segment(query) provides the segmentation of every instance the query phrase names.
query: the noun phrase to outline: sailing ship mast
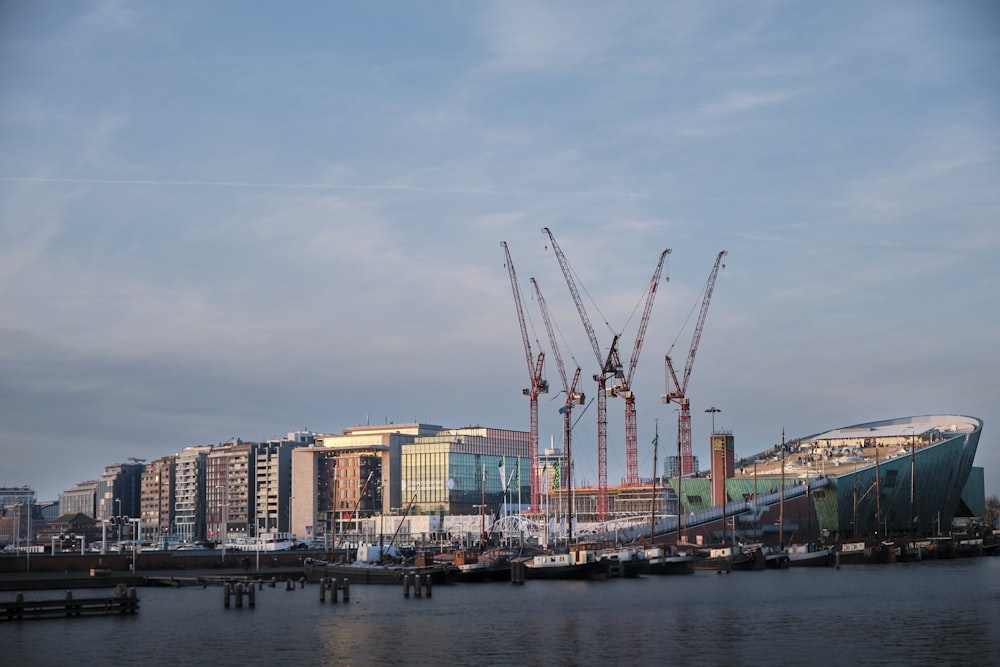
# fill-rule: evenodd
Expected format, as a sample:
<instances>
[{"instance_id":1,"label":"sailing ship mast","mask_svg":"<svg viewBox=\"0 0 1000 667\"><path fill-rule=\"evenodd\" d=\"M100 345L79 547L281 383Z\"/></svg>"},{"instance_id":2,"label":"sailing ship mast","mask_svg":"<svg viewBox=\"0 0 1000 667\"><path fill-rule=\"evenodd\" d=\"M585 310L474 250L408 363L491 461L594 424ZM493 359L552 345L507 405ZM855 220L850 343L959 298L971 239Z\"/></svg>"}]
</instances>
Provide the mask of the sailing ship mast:
<instances>
[{"instance_id":1,"label":"sailing ship mast","mask_svg":"<svg viewBox=\"0 0 1000 667\"><path fill-rule=\"evenodd\" d=\"M650 539L652 543L655 537L655 512L656 494L657 472L658 440L658 419L655 423L654 439L653 442L654 447L653 458L653 474L652 487L651 506L650 529Z\"/></svg>"},{"instance_id":2,"label":"sailing ship mast","mask_svg":"<svg viewBox=\"0 0 1000 667\"><path fill-rule=\"evenodd\" d=\"M782 448L781 471L780 496L779 501L779 548L783 548L784 542L783 536L784 518L785 479L785 462L786 458L785 445L785 433L783 428L782 433Z\"/></svg>"}]
</instances>

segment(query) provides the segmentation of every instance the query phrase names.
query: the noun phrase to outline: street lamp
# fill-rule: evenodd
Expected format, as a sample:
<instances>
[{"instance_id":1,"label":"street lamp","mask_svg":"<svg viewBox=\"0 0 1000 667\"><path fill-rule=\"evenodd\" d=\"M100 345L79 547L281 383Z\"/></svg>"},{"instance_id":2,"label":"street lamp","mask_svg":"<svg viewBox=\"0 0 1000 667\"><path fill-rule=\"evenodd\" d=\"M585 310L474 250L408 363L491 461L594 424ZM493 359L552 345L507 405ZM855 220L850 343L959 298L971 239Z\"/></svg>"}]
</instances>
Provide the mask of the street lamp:
<instances>
[{"instance_id":1,"label":"street lamp","mask_svg":"<svg viewBox=\"0 0 1000 667\"><path fill-rule=\"evenodd\" d=\"M715 433L715 414L721 412L721 410L713 406L704 411L712 414L712 435L716 434Z\"/></svg>"},{"instance_id":2,"label":"street lamp","mask_svg":"<svg viewBox=\"0 0 1000 667\"><path fill-rule=\"evenodd\" d=\"M119 517L118 524L118 548L119 552L121 551L122 533L122 527L120 519L122 515L121 508L121 499L116 497L115 502L117 504L118 510L116 516Z\"/></svg>"},{"instance_id":3,"label":"street lamp","mask_svg":"<svg viewBox=\"0 0 1000 667\"><path fill-rule=\"evenodd\" d=\"M226 546L226 536L228 519L227 494L227 488L222 485L216 485L216 491L223 491L221 505L221 527L220 531L221 555L223 565L225 564Z\"/></svg>"}]
</instances>

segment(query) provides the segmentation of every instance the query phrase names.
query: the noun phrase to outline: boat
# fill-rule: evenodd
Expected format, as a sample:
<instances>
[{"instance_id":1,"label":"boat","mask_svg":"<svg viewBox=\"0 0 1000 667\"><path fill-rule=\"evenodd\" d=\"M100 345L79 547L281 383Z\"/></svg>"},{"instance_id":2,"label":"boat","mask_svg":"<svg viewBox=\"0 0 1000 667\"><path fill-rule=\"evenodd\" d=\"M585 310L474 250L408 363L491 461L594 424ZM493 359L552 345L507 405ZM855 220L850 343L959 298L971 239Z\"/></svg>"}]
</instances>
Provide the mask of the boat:
<instances>
[{"instance_id":1,"label":"boat","mask_svg":"<svg viewBox=\"0 0 1000 667\"><path fill-rule=\"evenodd\" d=\"M702 570L726 571L735 570L760 570L765 568L765 559L762 549L754 545L747 545L737 544L735 545L716 547L702 550L697 553L694 562L695 569Z\"/></svg>"},{"instance_id":2,"label":"boat","mask_svg":"<svg viewBox=\"0 0 1000 667\"><path fill-rule=\"evenodd\" d=\"M659 575L694 574L694 556L687 554L675 554L661 547L650 547L645 550L647 565L642 574Z\"/></svg>"},{"instance_id":3,"label":"boat","mask_svg":"<svg viewBox=\"0 0 1000 667\"><path fill-rule=\"evenodd\" d=\"M834 554L838 564L879 564L895 562L896 547L892 541L884 540L876 540L871 542L863 541L854 541L841 543Z\"/></svg>"},{"instance_id":4,"label":"boat","mask_svg":"<svg viewBox=\"0 0 1000 667\"><path fill-rule=\"evenodd\" d=\"M802 545L792 545L787 551L789 567L824 566L828 566L831 564L833 551L828 547L817 547L807 544Z\"/></svg>"},{"instance_id":5,"label":"boat","mask_svg":"<svg viewBox=\"0 0 1000 667\"><path fill-rule=\"evenodd\" d=\"M644 550L623 548L603 550L597 558L607 562L607 573L609 577L620 577L631 578L638 577L647 567L649 563Z\"/></svg>"},{"instance_id":6,"label":"boat","mask_svg":"<svg viewBox=\"0 0 1000 667\"><path fill-rule=\"evenodd\" d=\"M764 557L764 564L766 569L784 569L790 566L790 560L788 552L782 548L776 549L768 547L763 547L762 550Z\"/></svg>"},{"instance_id":7,"label":"boat","mask_svg":"<svg viewBox=\"0 0 1000 667\"><path fill-rule=\"evenodd\" d=\"M568 579L583 580L606 579L608 574L608 561L598 558L594 551L587 549L574 547L567 553L538 555L523 560L525 571L525 579Z\"/></svg>"},{"instance_id":8,"label":"boat","mask_svg":"<svg viewBox=\"0 0 1000 667\"><path fill-rule=\"evenodd\" d=\"M458 551L454 553L449 574L449 580L457 583L480 582L511 581L511 556L506 550L491 550L477 554L471 551Z\"/></svg>"}]
</instances>

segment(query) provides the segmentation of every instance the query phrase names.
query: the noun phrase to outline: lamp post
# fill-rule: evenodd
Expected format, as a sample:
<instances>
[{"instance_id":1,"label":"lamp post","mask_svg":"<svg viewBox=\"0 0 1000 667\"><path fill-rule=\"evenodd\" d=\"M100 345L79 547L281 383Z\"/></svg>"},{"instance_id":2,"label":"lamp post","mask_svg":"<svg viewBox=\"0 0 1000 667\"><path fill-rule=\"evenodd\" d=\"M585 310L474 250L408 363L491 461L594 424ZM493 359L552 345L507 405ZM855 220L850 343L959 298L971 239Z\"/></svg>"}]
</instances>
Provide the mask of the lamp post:
<instances>
[{"instance_id":1,"label":"lamp post","mask_svg":"<svg viewBox=\"0 0 1000 667\"><path fill-rule=\"evenodd\" d=\"M722 411L716 407L712 406L704 411L708 413L711 413L712 417L712 435L716 434L715 433L715 414Z\"/></svg>"},{"instance_id":2,"label":"lamp post","mask_svg":"<svg viewBox=\"0 0 1000 667\"><path fill-rule=\"evenodd\" d=\"M118 548L119 552L121 551L122 533L122 527L120 519L122 515L121 508L121 498L116 498L114 502L117 504L118 510L116 516L119 517L118 524Z\"/></svg>"},{"instance_id":3,"label":"lamp post","mask_svg":"<svg viewBox=\"0 0 1000 667\"><path fill-rule=\"evenodd\" d=\"M914 514L914 495L915 473L915 426L909 426L906 430L911 430L910 457L910 485L909 508L910 526L909 526L915 537L918 527L917 522L917 518Z\"/></svg>"},{"instance_id":4,"label":"lamp post","mask_svg":"<svg viewBox=\"0 0 1000 667\"><path fill-rule=\"evenodd\" d=\"M226 488L224 485L218 485L215 487L217 491L222 491L221 507L221 524L219 532L221 548L221 557L223 565L225 564L226 546L226 537L228 517L227 497Z\"/></svg>"}]
</instances>

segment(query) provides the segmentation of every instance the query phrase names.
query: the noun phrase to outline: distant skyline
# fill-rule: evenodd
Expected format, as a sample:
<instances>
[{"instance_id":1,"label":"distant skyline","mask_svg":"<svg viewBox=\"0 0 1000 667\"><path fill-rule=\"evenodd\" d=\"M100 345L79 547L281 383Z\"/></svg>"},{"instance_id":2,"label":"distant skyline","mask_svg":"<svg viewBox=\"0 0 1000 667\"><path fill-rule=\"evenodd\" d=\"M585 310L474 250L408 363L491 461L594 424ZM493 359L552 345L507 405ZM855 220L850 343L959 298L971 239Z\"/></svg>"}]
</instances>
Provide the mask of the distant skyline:
<instances>
[{"instance_id":1,"label":"distant skyline","mask_svg":"<svg viewBox=\"0 0 1000 667\"><path fill-rule=\"evenodd\" d=\"M652 475L652 434L660 429L660 462L675 446L676 412L663 404L666 353L683 367L703 286L718 250L726 250L691 379L694 454L708 467L709 406L717 406L716 426L734 432L737 457L840 426L913 415L955 413L985 420L976 465L986 468L987 495L1000 493L996 340L1000 340L1000 87L1000 7L994 2L699 3L655 2L298 3L291 6L221 2L130 3L110 0L84 3L5 2L0 11L0 486L30 485L46 500L130 457L152 460L192 445L275 438L302 428L332 434L354 425L392 421L528 430L527 367L500 241L507 241L520 280L534 351L545 350L551 393L540 398L540 447L560 446L559 380L529 279L535 276L564 338L566 365L580 364L587 400L594 397L595 359L543 229L549 226L573 268L602 349L619 333L623 360L630 356L644 292L662 249L670 248L636 375L640 475ZM573 430L577 481L597 484L596 413L590 406ZM608 400L608 480L614 486L625 476L623 401Z\"/></svg>"}]
</instances>

